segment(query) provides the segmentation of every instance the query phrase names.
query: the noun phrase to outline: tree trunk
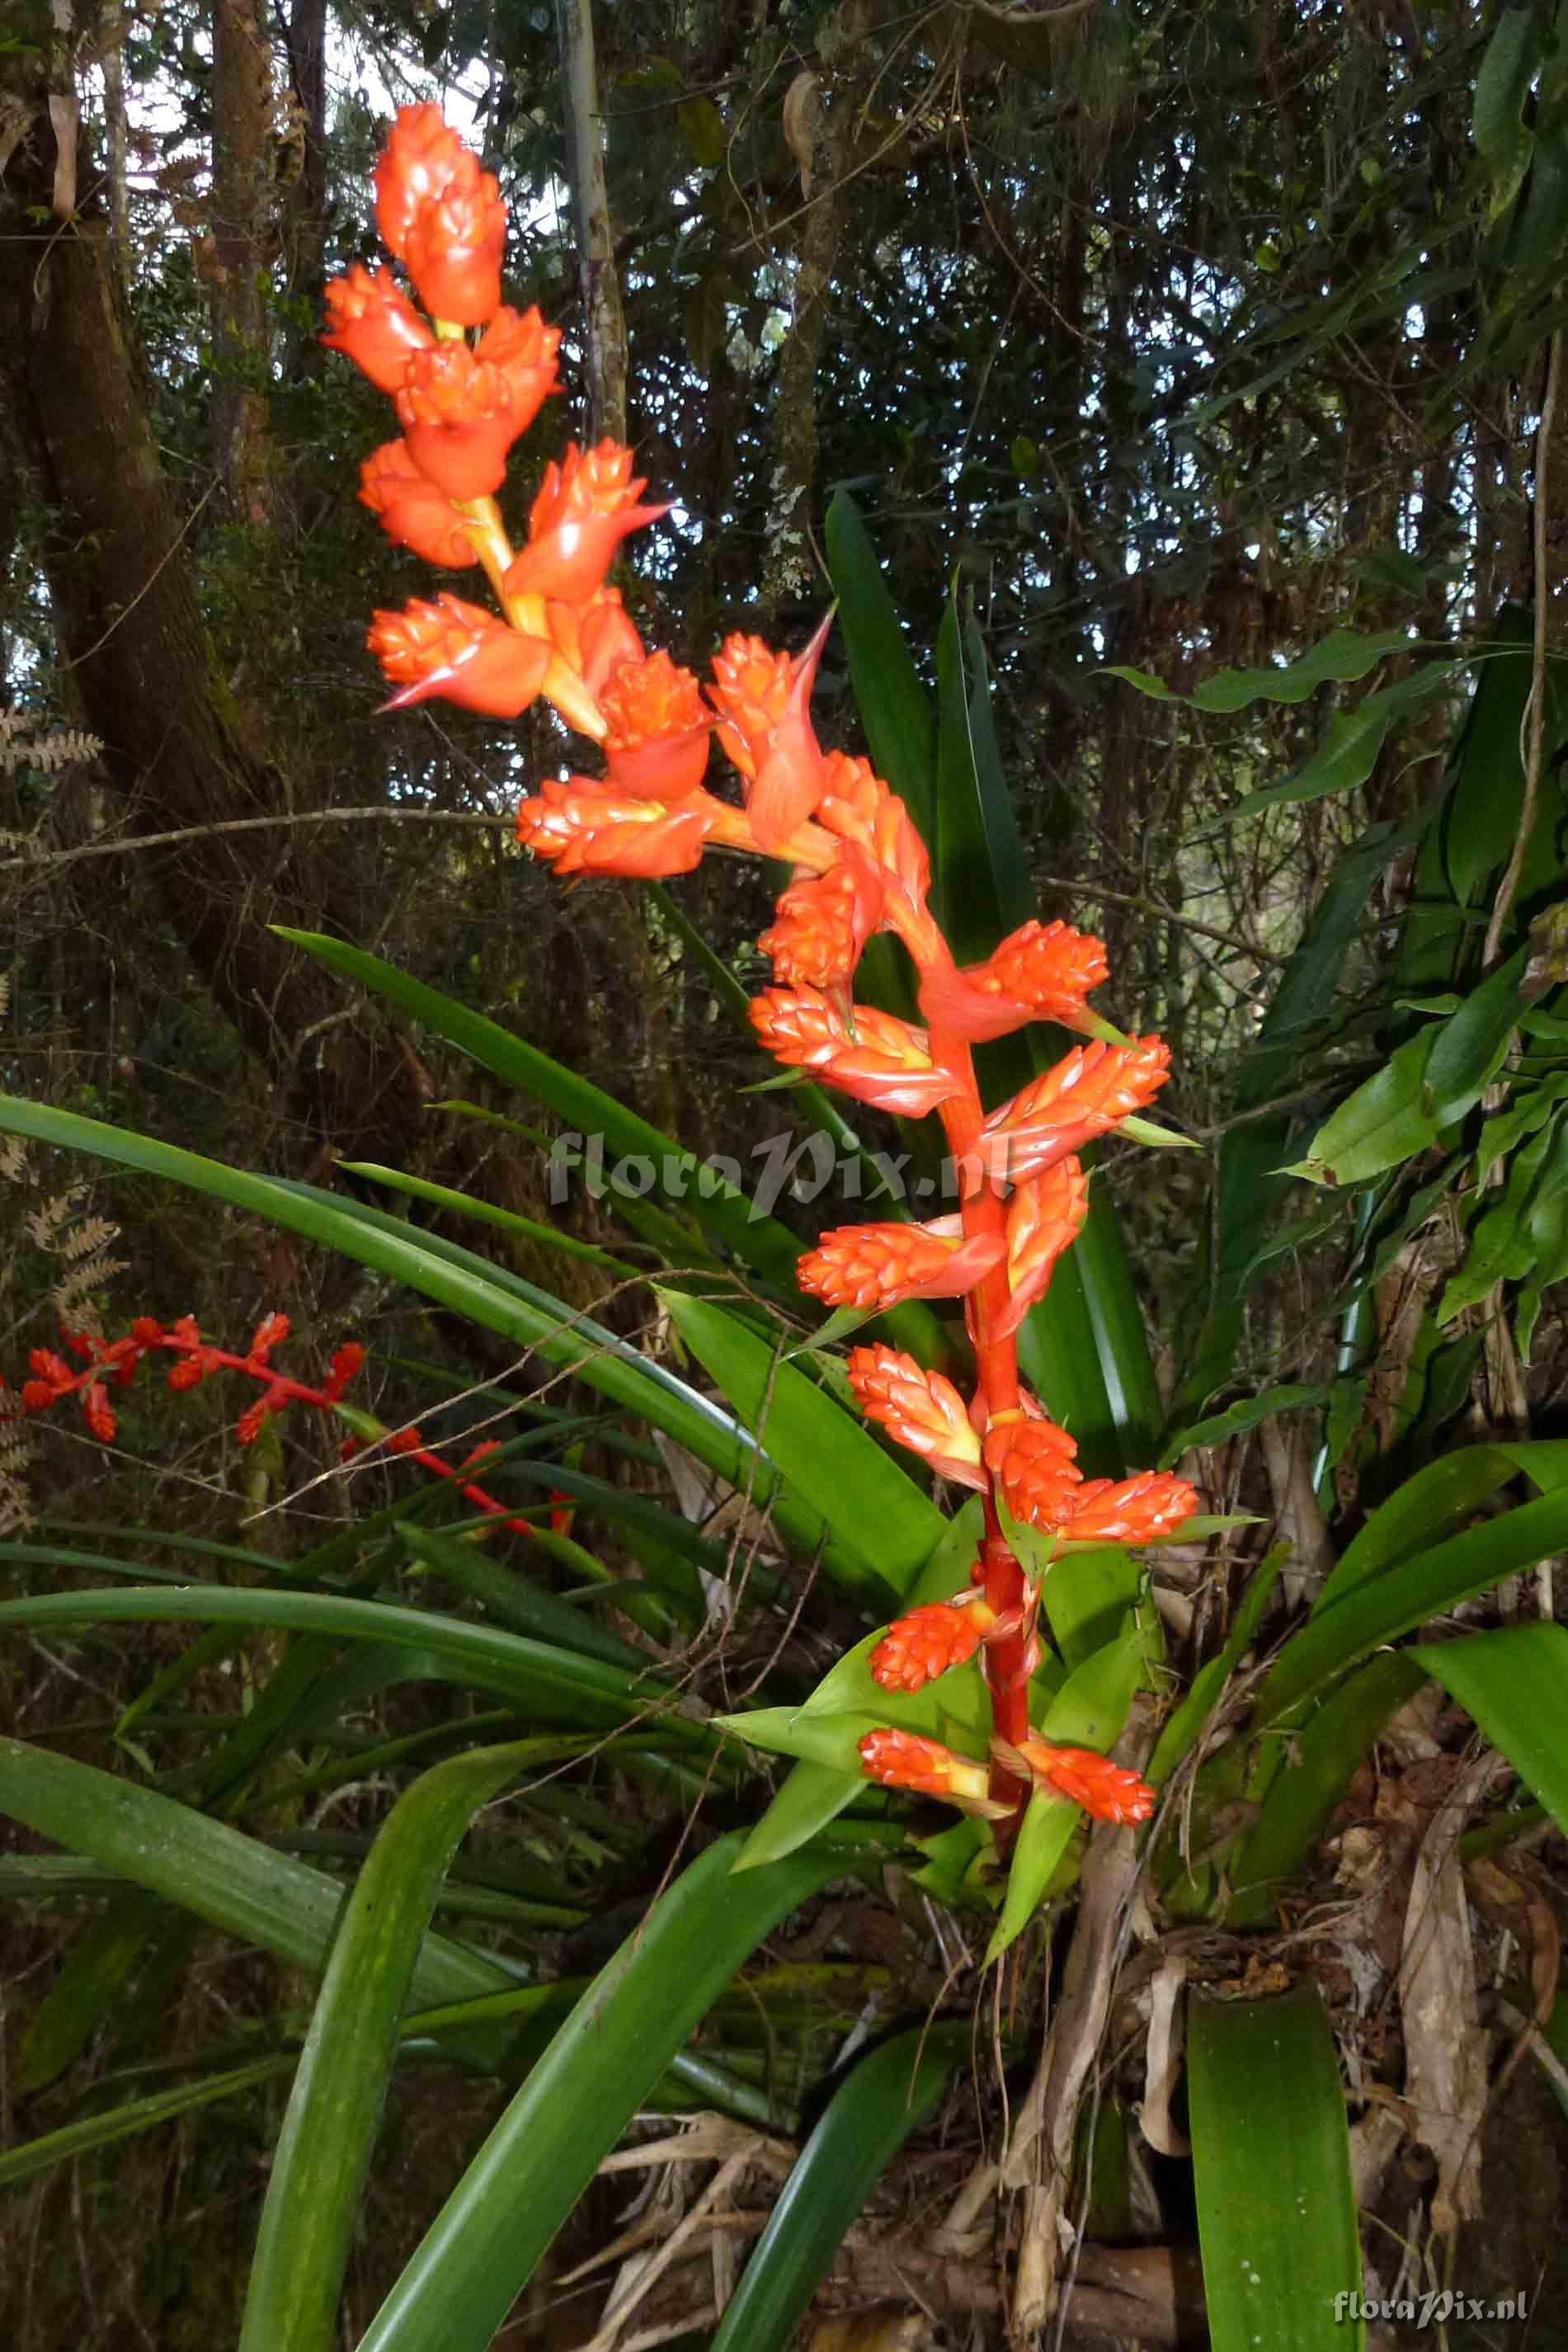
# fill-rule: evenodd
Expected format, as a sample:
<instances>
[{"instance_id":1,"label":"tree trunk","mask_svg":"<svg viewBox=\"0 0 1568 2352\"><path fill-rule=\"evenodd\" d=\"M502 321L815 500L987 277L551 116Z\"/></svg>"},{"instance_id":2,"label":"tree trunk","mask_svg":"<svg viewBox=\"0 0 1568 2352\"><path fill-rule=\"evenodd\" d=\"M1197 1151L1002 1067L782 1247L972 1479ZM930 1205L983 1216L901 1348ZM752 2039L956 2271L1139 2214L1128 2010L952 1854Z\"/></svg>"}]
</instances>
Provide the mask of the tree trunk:
<instances>
[{"instance_id":1,"label":"tree trunk","mask_svg":"<svg viewBox=\"0 0 1568 2352\"><path fill-rule=\"evenodd\" d=\"M255 0L215 0L213 19L213 234L206 257L214 320L213 443L214 465L236 519L260 526L272 522L273 508L267 397L270 354L269 266L274 200L270 167L273 98L269 48Z\"/></svg>"},{"instance_id":2,"label":"tree trunk","mask_svg":"<svg viewBox=\"0 0 1568 2352\"><path fill-rule=\"evenodd\" d=\"M57 155L48 107L47 64L15 52L4 61L7 100L26 110L26 127L0 184L0 384L5 433L47 518L37 538L62 658L79 695L83 722L104 742L104 769L132 833L218 824L225 818L275 813L286 803L283 782L219 673L199 607L185 532L168 495L103 214L88 209L53 217ZM336 1148L383 1158L407 1145L418 1100L393 1041L338 1022L301 1045L340 1003L340 990L266 929L272 920L358 932L351 866L309 835L270 832L208 837L147 855L169 917L215 1003L290 1097L290 1107Z\"/></svg>"},{"instance_id":3,"label":"tree trunk","mask_svg":"<svg viewBox=\"0 0 1568 2352\"><path fill-rule=\"evenodd\" d=\"M589 389L591 439L627 440L627 342L607 190L591 0L557 0L557 20L563 86L568 171L578 247L583 319L584 359Z\"/></svg>"}]
</instances>

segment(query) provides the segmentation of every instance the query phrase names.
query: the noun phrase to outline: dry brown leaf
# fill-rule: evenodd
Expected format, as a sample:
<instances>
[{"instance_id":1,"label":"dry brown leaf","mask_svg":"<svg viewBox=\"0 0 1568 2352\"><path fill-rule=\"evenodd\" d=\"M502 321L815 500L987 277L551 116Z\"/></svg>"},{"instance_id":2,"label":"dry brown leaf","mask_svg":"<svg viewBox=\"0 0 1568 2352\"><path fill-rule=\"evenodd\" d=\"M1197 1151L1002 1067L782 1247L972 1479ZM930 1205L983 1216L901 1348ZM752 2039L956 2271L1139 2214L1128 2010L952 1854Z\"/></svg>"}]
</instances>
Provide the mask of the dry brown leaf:
<instances>
[{"instance_id":1,"label":"dry brown leaf","mask_svg":"<svg viewBox=\"0 0 1568 2352\"><path fill-rule=\"evenodd\" d=\"M823 2322L810 2338L809 2352L924 2352L932 2340L926 2322L920 2311L898 2306L883 2306L862 2313L833 2317Z\"/></svg>"},{"instance_id":2,"label":"dry brown leaf","mask_svg":"<svg viewBox=\"0 0 1568 2352\"><path fill-rule=\"evenodd\" d=\"M1415 1857L1398 1979L1406 2064L1405 2092L1412 2115L1412 2130L1437 2160L1438 2179L1432 2203L1432 2224L1443 2235L1480 2214L1478 2127L1488 2097L1489 2039L1479 2027L1475 1960L1463 1871L1457 1847L1474 1803L1497 1769L1497 1759L1485 1754L1457 1781L1449 1801L1432 1822Z\"/></svg>"},{"instance_id":3,"label":"dry brown leaf","mask_svg":"<svg viewBox=\"0 0 1568 2352\"><path fill-rule=\"evenodd\" d=\"M784 138L798 166L803 197L809 200L812 192L814 148L821 117L821 82L815 72L803 68L792 80L782 102L781 123Z\"/></svg>"}]
</instances>

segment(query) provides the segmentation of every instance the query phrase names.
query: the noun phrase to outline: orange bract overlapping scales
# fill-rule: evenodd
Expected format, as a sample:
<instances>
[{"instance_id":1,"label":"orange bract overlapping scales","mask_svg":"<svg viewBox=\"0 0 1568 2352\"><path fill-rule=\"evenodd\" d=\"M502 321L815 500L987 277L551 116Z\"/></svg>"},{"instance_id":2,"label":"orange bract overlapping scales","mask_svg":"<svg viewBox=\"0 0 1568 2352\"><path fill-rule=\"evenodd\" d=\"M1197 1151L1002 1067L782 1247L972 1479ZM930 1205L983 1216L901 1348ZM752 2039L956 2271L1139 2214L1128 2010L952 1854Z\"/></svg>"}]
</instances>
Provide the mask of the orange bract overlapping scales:
<instances>
[{"instance_id":1,"label":"orange bract overlapping scales","mask_svg":"<svg viewBox=\"0 0 1568 2352\"><path fill-rule=\"evenodd\" d=\"M825 1233L815 1248L802 1255L796 1269L799 1286L836 1308L885 1309L913 1297L965 1297L1000 1259L1006 1244L998 1234L963 1235L961 1221L956 1217L929 1226L887 1222L846 1226Z\"/></svg>"},{"instance_id":2,"label":"orange bract overlapping scales","mask_svg":"<svg viewBox=\"0 0 1568 2352\"><path fill-rule=\"evenodd\" d=\"M988 1774L985 1766L959 1757L937 1740L891 1727L867 1733L857 1746L867 1776L885 1785L903 1788L981 1812L1007 1810L987 1803Z\"/></svg>"},{"instance_id":3,"label":"orange bract overlapping scales","mask_svg":"<svg viewBox=\"0 0 1568 2352\"><path fill-rule=\"evenodd\" d=\"M817 822L838 839L858 847L903 894L911 909L923 909L930 881L929 852L902 800L875 774L869 761L833 751L825 756L822 795L816 812Z\"/></svg>"},{"instance_id":4,"label":"orange bract overlapping scales","mask_svg":"<svg viewBox=\"0 0 1568 2352\"><path fill-rule=\"evenodd\" d=\"M503 575L507 595L535 593L570 603L580 602L598 589L624 537L668 512L668 505L644 506L637 503L647 482L632 475L632 452L607 438L589 450L570 443L559 462L549 465L529 514L529 541Z\"/></svg>"},{"instance_id":5,"label":"orange bract overlapping scales","mask_svg":"<svg viewBox=\"0 0 1568 2352\"><path fill-rule=\"evenodd\" d=\"M619 789L661 798L678 798L698 789L707 765L711 721L696 677L660 651L645 658L625 661L616 667L599 697L607 729L602 743L610 767L609 781Z\"/></svg>"},{"instance_id":6,"label":"orange bract overlapping scales","mask_svg":"<svg viewBox=\"0 0 1568 2352\"><path fill-rule=\"evenodd\" d=\"M445 568L465 568L480 561L469 524L452 501L413 461L405 442L400 438L382 446L361 464L360 499L378 517L389 537L429 562Z\"/></svg>"},{"instance_id":7,"label":"orange bract overlapping scales","mask_svg":"<svg viewBox=\"0 0 1568 2352\"><path fill-rule=\"evenodd\" d=\"M579 777L546 780L538 795L521 803L517 819L517 838L528 850L550 862L558 875L583 873L657 878L695 869L719 807L704 794L670 804L614 790L612 786Z\"/></svg>"},{"instance_id":8,"label":"orange bract overlapping scales","mask_svg":"<svg viewBox=\"0 0 1568 2352\"><path fill-rule=\"evenodd\" d=\"M1152 1035L1121 1047L1099 1042L1076 1048L986 1120L984 1132L996 1173L1016 1183L1063 1159L1148 1104L1168 1076L1169 1047Z\"/></svg>"},{"instance_id":9,"label":"orange bract overlapping scales","mask_svg":"<svg viewBox=\"0 0 1568 2352\"><path fill-rule=\"evenodd\" d=\"M427 322L417 313L384 267L372 274L357 262L345 274L329 282L323 292L329 323L319 338L324 346L344 352L382 392L393 394L402 385L410 361L416 352L434 348L435 338Z\"/></svg>"},{"instance_id":10,"label":"orange bract overlapping scales","mask_svg":"<svg viewBox=\"0 0 1568 2352\"><path fill-rule=\"evenodd\" d=\"M792 882L778 898L775 923L758 940L759 948L771 961L777 982L839 991L849 986L866 941L880 925L885 892L877 868L861 851L852 852L825 872Z\"/></svg>"},{"instance_id":11,"label":"orange bract overlapping scales","mask_svg":"<svg viewBox=\"0 0 1568 2352\"><path fill-rule=\"evenodd\" d=\"M1029 1309L1045 1291L1057 1261L1078 1236L1088 1214L1088 1180L1079 1161L1071 1156L1036 1176L1024 1179L1007 1204L1006 1243L1009 1291L1008 1305L997 1315L992 1328L1000 1337L1015 1332Z\"/></svg>"},{"instance_id":12,"label":"orange bract overlapping scales","mask_svg":"<svg viewBox=\"0 0 1568 2352\"><path fill-rule=\"evenodd\" d=\"M1031 1738L1019 1742L1016 1750L1003 1752L1003 1761L1010 1761L1013 1754L1023 1761L1036 1781L1077 1803L1094 1819L1122 1825L1136 1824L1151 1817L1156 1802L1155 1791L1135 1772L1092 1750Z\"/></svg>"},{"instance_id":13,"label":"orange bract overlapping scales","mask_svg":"<svg viewBox=\"0 0 1568 2352\"><path fill-rule=\"evenodd\" d=\"M921 1605L893 1622L868 1658L870 1673L882 1688L915 1693L936 1677L970 1659L979 1647L994 1619L982 1601L959 1606L948 1601Z\"/></svg>"},{"instance_id":14,"label":"orange bract overlapping scales","mask_svg":"<svg viewBox=\"0 0 1568 2352\"><path fill-rule=\"evenodd\" d=\"M1106 979L1108 968L1103 942L1058 920L1046 924L1032 920L1009 935L984 962L961 969L943 968L926 975L920 991L921 1010L931 1025L952 1030L972 1043L1000 1037L1033 1020L1051 1020L1070 1027L1082 1022L1088 992Z\"/></svg>"},{"instance_id":15,"label":"orange bract overlapping scales","mask_svg":"<svg viewBox=\"0 0 1568 2352\"><path fill-rule=\"evenodd\" d=\"M751 1002L750 1019L764 1047L787 1065L803 1068L852 1097L901 1115L920 1116L951 1097L961 1083L949 1072L932 1064L925 1033L894 1017L862 1007L854 1007L852 1034L844 1016L822 991L804 985L796 989L771 988Z\"/></svg>"},{"instance_id":16,"label":"orange bract overlapping scales","mask_svg":"<svg viewBox=\"0 0 1568 2352\"><path fill-rule=\"evenodd\" d=\"M400 688L385 708L404 708L438 695L471 710L496 718L515 719L538 697L554 655L547 640L530 637L509 628L487 611L444 593L431 603L414 599L400 613L377 611L367 638L368 646L380 661L387 678Z\"/></svg>"},{"instance_id":17,"label":"orange bract overlapping scales","mask_svg":"<svg viewBox=\"0 0 1568 2352\"><path fill-rule=\"evenodd\" d=\"M433 317L465 327L482 325L495 314L500 302L500 273L506 237L506 215L496 177L480 170L476 160L465 149L461 163L439 192L413 209L402 254L425 309Z\"/></svg>"},{"instance_id":18,"label":"orange bract overlapping scales","mask_svg":"<svg viewBox=\"0 0 1568 2352\"><path fill-rule=\"evenodd\" d=\"M865 1416L945 1475L970 1486L983 1487L986 1482L979 1441L961 1395L946 1376L922 1369L912 1356L881 1343L851 1349L845 1364L851 1387Z\"/></svg>"}]
</instances>

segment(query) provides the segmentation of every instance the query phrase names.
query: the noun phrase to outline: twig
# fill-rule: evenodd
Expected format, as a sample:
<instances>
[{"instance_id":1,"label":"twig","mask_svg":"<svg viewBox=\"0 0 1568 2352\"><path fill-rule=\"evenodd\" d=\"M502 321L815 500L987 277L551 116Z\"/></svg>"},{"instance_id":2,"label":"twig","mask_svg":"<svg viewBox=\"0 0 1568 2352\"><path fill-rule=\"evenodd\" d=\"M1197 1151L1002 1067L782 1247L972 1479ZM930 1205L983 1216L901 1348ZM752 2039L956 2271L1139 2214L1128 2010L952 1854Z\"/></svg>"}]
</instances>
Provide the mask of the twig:
<instances>
[{"instance_id":1,"label":"twig","mask_svg":"<svg viewBox=\"0 0 1568 2352\"><path fill-rule=\"evenodd\" d=\"M1546 640L1548 606L1547 549L1548 516L1547 487L1550 445L1560 384L1563 339L1561 328L1552 338L1547 379L1537 434L1532 499L1533 604L1532 670L1529 706L1529 740L1519 830L1493 903L1482 957L1483 970L1494 961L1517 888L1535 821L1544 758Z\"/></svg>"},{"instance_id":2,"label":"twig","mask_svg":"<svg viewBox=\"0 0 1568 2352\"><path fill-rule=\"evenodd\" d=\"M266 815L219 821L209 824L88 844L59 851L23 854L0 860L0 874L40 871L85 858L129 854L196 839L257 829L366 821L434 823L509 830L515 820L506 815L380 805Z\"/></svg>"}]
</instances>

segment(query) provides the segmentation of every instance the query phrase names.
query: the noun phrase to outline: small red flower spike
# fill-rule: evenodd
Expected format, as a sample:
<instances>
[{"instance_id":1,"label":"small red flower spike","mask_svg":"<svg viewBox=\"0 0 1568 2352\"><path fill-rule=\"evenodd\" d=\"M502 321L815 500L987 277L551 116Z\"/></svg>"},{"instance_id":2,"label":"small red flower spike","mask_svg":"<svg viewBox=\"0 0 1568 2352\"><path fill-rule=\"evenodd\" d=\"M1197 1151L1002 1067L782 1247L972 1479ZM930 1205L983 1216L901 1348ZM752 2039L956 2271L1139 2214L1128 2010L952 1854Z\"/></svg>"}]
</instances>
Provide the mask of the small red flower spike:
<instances>
[{"instance_id":1,"label":"small red flower spike","mask_svg":"<svg viewBox=\"0 0 1568 2352\"><path fill-rule=\"evenodd\" d=\"M107 1390L101 1381L93 1381L82 1391L81 1402L84 1419L90 1433L98 1440L107 1443L113 1441L117 1429L116 1417L110 1405Z\"/></svg>"},{"instance_id":2,"label":"small red flower spike","mask_svg":"<svg viewBox=\"0 0 1568 2352\"><path fill-rule=\"evenodd\" d=\"M1032 920L1008 937L985 962L962 969L941 967L927 974L920 988L920 1008L930 1024L952 1031L971 1043L1005 1035L1033 1020L1051 1020L1069 1028L1082 1024L1087 993L1107 978L1108 967L1103 942L1060 921L1044 924Z\"/></svg>"},{"instance_id":3,"label":"small red flower spike","mask_svg":"<svg viewBox=\"0 0 1568 2352\"><path fill-rule=\"evenodd\" d=\"M1124 1481L1091 1480L1075 1488L1059 1531L1074 1541L1096 1541L1139 1545L1170 1533L1193 1514L1198 1498L1192 1486L1170 1472L1145 1472Z\"/></svg>"},{"instance_id":4,"label":"small red flower spike","mask_svg":"<svg viewBox=\"0 0 1568 2352\"><path fill-rule=\"evenodd\" d=\"M866 1417L883 1426L895 1440L927 1461L942 1476L981 1489L987 1483L981 1462L981 1447L964 1402L954 1385L938 1372L923 1370L913 1357L882 1344L851 1349L845 1365L851 1386Z\"/></svg>"},{"instance_id":5,"label":"small red flower spike","mask_svg":"<svg viewBox=\"0 0 1568 2352\"><path fill-rule=\"evenodd\" d=\"M679 800L698 789L708 763L710 721L695 676L674 666L662 650L648 657L625 661L615 669L598 698L607 725L603 744L608 764L608 782L614 790L664 801Z\"/></svg>"},{"instance_id":6,"label":"small red flower spike","mask_svg":"<svg viewBox=\"0 0 1568 2352\"><path fill-rule=\"evenodd\" d=\"M839 862L822 874L796 880L778 898L776 923L760 936L758 945L772 961L775 978L779 982L840 992L848 989L868 938L881 926L886 887L880 870L862 850L848 845Z\"/></svg>"},{"instance_id":7,"label":"small red flower spike","mask_svg":"<svg viewBox=\"0 0 1568 2352\"><path fill-rule=\"evenodd\" d=\"M396 257L403 257L410 231L421 208L438 197L459 173L468 152L459 134L446 124L438 106L425 102L400 109L374 170L376 216L382 240Z\"/></svg>"},{"instance_id":8,"label":"small red flower spike","mask_svg":"<svg viewBox=\"0 0 1568 2352\"><path fill-rule=\"evenodd\" d=\"M1011 1517L1028 1524L1047 1528L1058 1526L1082 1477L1074 1464L1076 1445L1069 1434L1049 1420L1025 1417L1021 1412L1016 1417L994 1416L984 1439L984 1460L995 1477Z\"/></svg>"},{"instance_id":9,"label":"small red flower spike","mask_svg":"<svg viewBox=\"0 0 1568 2352\"><path fill-rule=\"evenodd\" d=\"M1009 1298L991 1327L999 1337L1015 1333L1028 1310L1046 1291L1056 1262L1077 1237L1088 1214L1088 1181L1078 1160L1071 1157L1019 1184L1007 1206L1006 1240Z\"/></svg>"},{"instance_id":10,"label":"small red flower spike","mask_svg":"<svg viewBox=\"0 0 1568 2352\"><path fill-rule=\"evenodd\" d=\"M996 1174L1016 1183L1053 1165L1148 1104L1168 1076L1169 1047L1161 1040L1149 1036L1121 1048L1098 1042L1076 1049L986 1121L984 1130Z\"/></svg>"},{"instance_id":11,"label":"small red flower spike","mask_svg":"<svg viewBox=\"0 0 1568 2352\"><path fill-rule=\"evenodd\" d=\"M546 779L538 796L522 802L517 816L517 839L532 853L550 862L557 874L590 873L653 878L692 871L699 863L706 839L719 812L719 805L702 793L672 803L633 795L579 776L567 781Z\"/></svg>"},{"instance_id":12,"label":"small red flower spike","mask_svg":"<svg viewBox=\"0 0 1568 2352\"><path fill-rule=\"evenodd\" d=\"M402 709L436 696L492 718L515 719L538 697L556 656L549 641L514 631L482 608L446 593L429 603L413 599L402 613L377 611L366 642L398 690L382 708Z\"/></svg>"},{"instance_id":13,"label":"small red flower spike","mask_svg":"<svg viewBox=\"0 0 1568 2352\"><path fill-rule=\"evenodd\" d=\"M925 1033L903 1021L868 1008L854 1007L852 1034L844 1017L823 992L810 987L767 990L751 1003L750 1018L765 1048L787 1065L801 1067L856 1099L904 1116L920 1116L956 1094L962 1081L931 1062Z\"/></svg>"},{"instance_id":14,"label":"small red flower spike","mask_svg":"<svg viewBox=\"0 0 1568 2352\"><path fill-rule=\"evenodd\" d=\"M1079 1804L1094 1819L1122 1825L1137 1824L1152 1817L1156 1802L1156 1792L1133 1771L1090 1749L1058 1745L1032 1737L1002 1750L1002 1761L1009 1766L1020 1759L1036 1781Z\"/></svg>"},{"instance_id":15,"label":"small red flower spike","mask_svg":"<svg viewBox=\"0 0 1568 2352\"><path fill-rule=\"evenodd\" d=\"M360 1342L349 1342L338 1349L331 1358L328 1379L323 1385L323 1393L329 1402L336 1402L350 1381L361 1370L365 1359L366 1350Z\"/></svg>"},{"instance_id":16,"label":"small red flower spike","mask_svg":"<svg viewBox=\"0 0 1568 2352\"><path fill-rule=\"evenodd\" d=\"M601 585L622 540L636 529L655 520L669 510L668 505L643 506L638 503L646 480L632 477L632 451L608 438L588 451L570 443L560 464L550 463L530 513L529 541L505 572L503 584L508 597L532 593L568 603L580 603Z\"/></svg>"},{"instance_id":17,"label":"small red flower spike","mask_svg":"<svg viewBox=\"0 0 1568 2352\"><path fill-rule=\"evenodd\" d=\"M291 1327L288 1317L281 1313L268 1313L257 1326L247 1352L247 1362L265 1366L273 1348L280 1344L288 1337Z\"/></svg>"},{"instance_id":18,"label":"small red flower spike","mask_svg":"<svg viewBox=\"0 0 1568 2352\"><path fill-rule=\"evenodd\" d=\"M791 688L793 664L789 654L773 652L758 637L736 634L727 638L712 661L716 683L707 690L719 717L718 736L722 748L747 783L753 782L774 730L783 719Z\"/></svg>"},{"instance_id":19,"label":"small red flower spike","mask_svg":"<svg viewBox=\"0 0 1568 2352\"><path fill-rule=\"evenodd\" d=\"M506 214L496 178L481 170L476 159L465 148L459 164L439 192L413 208L402 254L423 304L433 317L464 327L480 326L494 315L500 302L500 271L506 238Z\"/></svg>"},{"instance_id":20,"label":"small red flower spike","mask_svg":"<svg viewBox=\"0 0 1568 2352\"><path fill-rule=\"evenodd\" d=\"M966 1296L999 1261L1005 1246L1001 1235L978 1234L966 1240L957 1217L928 1226L893 1223L844 1226L823 1234L817 1247L801 1257L796 1269L799 1286L836 1308L885 1309L910 1298Z\"/></svg>"},{"instance_id":21,"label":"small red flower spike","mask_svg":"<svg viewBox=\"0 0 1568 2352\"><path fill-rule=\"evenodd\" d=\"M988 1775L984 1766L959 1757L937 1741L912 1733L891 1728L873 1730L859 1740L858 1747L866 1776L883 1784L937 1798L981 1818L996 1818L1010 1809L988 1801Z\"/></svg>"},{"instance_id":22,"label":"small red flower spike","mask_svg":"<svg viewBox=\"0 0 1568 2352\"><path fill-rule=\"evenodd\" d=\"M381 446L361 465L360 499L378 517L389 537L432 564L455 569L474 565L480 560L468 522L451 499L415 465L403 440L398 439Z\"/></svg>"},{"instance_id":23,"label":"small red flower spike","mask_svg":"<svg viewBox=\"0 0 1568 2352\"><path fill-rule=\"evenodd\" d=\"M344 352L380 391L391 394L400 390L411 358L418 352L432 349L436 341L428 323L418 315L386 268L371 273L357 262L342 276L329 282L324 292L330 324L319 338L324 346Z\"/></svg>"},{"instance_id":24,"label":"small red flower spike","mask_svg":"<svg viewBox=\"0 0 1568 2352\"><path fill-rule=\"evenodd\" d=\"M868 1664L873 1678L885 1690L915 1693L939 1675L967 1662L981 1645L990 1616L983 1602L961 1606L949 1602L924 1604L891 1623L883 1638L870 1654Z\"/></svg>"}]
</instances>

